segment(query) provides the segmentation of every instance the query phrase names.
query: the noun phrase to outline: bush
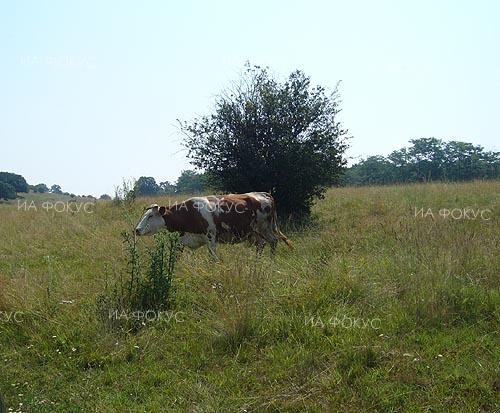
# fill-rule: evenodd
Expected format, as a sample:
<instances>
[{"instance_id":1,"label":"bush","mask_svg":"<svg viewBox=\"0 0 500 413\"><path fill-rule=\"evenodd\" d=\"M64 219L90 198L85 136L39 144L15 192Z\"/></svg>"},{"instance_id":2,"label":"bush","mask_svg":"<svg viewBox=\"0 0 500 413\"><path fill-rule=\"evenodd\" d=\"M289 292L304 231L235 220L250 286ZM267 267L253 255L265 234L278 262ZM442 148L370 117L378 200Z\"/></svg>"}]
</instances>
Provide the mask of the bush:
<instances>
[{"instance_id":1,"label":"bush","mask_svg":"<svg viewBox=\"0 0 500 413\"><path fill-rule=\"evenodd\" d=\"M282 215L300 217L309 215L313 199L322 196L327 186L337 183L345 162L343 155L346 149L347 130L343 129L336 117L340 110L337 88L330 95L320 86L312 86L309 78L299 71L293 72L286 81L280 83L271 77L266 69L248 66L240 83L233 88L222 93L215 102L215 113L180 124L186 136L185 145L189 150L188 155L196 167L204 169L209 177L225 191L234 192L271 191L276 199L278 212Z\"/></svg>"}]
</instances>

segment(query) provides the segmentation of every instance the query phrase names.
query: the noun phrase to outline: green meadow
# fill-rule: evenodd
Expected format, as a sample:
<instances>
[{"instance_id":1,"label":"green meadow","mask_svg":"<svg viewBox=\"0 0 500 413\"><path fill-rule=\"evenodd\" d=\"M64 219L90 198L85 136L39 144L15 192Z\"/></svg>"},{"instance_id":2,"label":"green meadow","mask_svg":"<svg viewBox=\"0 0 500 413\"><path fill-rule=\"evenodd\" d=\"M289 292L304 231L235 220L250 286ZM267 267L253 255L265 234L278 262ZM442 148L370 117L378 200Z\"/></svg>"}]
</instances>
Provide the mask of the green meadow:
<instances>
[{"instance_id":1,"label":"green meadow","mask_svg":"<svg viewBox=\"0 0 500 413\"><path fill-rule=\"evenodd\" d=\"M330 189L313 207L313 221L307 227L280 226L294 244L293 251L281 242L276 257L270 257L268 247L259 259L250 245L218 245L220 262L213 262L205 247L195 251L183 250L175 269L170 307L162 313L115 313L109 308L108 317L141 318L142 327L134 331L112 328L97 303L126 272L128 260L120 232L132 229L146 203L167 204L172 198L139 199L129 208L106 201L79 200L75 202L93 202L92 207L43 208L44 197L27 198L36 208L23 207L22 200L0 204L0 392L8 410L27 412L489 412L500 410L499 396L500 386L499 308L500 300L500 181ZM138 245L144 266L155 241L151 238L139 238Z\"/></svg>"}]
</instances>

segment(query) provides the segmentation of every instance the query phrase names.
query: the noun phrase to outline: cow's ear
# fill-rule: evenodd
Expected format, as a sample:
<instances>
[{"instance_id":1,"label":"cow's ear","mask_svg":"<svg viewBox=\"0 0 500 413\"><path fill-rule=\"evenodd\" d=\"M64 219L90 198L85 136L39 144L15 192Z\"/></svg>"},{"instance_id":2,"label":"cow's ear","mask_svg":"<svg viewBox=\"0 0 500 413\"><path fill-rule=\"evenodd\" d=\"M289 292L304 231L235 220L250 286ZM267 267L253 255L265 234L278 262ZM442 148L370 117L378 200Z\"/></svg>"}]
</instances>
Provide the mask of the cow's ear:
<instances>
[{"instance_id":1,"label":"cow's ear","mask_svg":"<svg viewBox=\"0 0 500 413\"><path fill-rule=\"evenodd\" d=\"M166 207L165 206L161 206L159 209L159 211L160 215L164 215L166 210Z\"/></svg>"}]
</instances>

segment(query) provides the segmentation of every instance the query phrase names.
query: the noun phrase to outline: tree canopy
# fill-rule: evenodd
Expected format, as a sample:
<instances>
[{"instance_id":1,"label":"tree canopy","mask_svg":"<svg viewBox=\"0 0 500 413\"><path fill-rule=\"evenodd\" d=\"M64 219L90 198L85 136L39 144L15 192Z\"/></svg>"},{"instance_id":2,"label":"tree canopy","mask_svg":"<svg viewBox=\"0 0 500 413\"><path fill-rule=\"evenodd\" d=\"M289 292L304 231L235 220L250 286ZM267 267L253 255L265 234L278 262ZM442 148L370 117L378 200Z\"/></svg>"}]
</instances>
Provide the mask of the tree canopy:
<instances>
[{"instance_id":1,"label":"tree canopy","mask_svg":"<svg viewBox=\"0 0 500 413\"><path fill-rule=\"evenodd\" d=\"M45 193L49 192L49 189L46 184L42 183L32 186L33 193L34 192L41 193Z\"/></svg>"},{"instance_id":2,"label":"tree canopy","mask_svg":"<svg viewBox=\"0 0 500 413\"><path fill-rule=\"evenodd\" d=\"M54 184L53 184L50 189L50 192L54 194L61 194L63 193L60 185Z\"/></svg>"},{"instance_id":3,"label":"tree canopy","mask_svg":"<svg viewBox=\"0 0 500 413\"><path fill-rule=\"evenodd\" d=\"M11 185L7 183L3 182L0 181L0 199L7 199L5 200L11 199L15 199L17 195L16 192L15 188Z\"/></svg>"},{"instance_id":4,"label":"tree canopy","mask_svg":"<svg viewBox=\"0 0 500 413\"><path fill-rule=\"evenodd\" d=\"M153 177L147 177L141 176L135 183L134 187L134 191L137 196L147 196L157 194L160 188Z\"/></svg>"},{"instance_id":5,"label":"tree canopy","mask_svg":"<svg viewBox=\"0 0 500 413\"><path fill-rule=\"evenodd\" d=\"M20 175L14 173L6 172L0 172L0 182L6 183L13 187L16 192L28 192L29 187L24 177Z\"/></svg>"},{"instance_id":6,"label":"tree canopy","mask_svg":"<svg viewBox=\"0 0 500 413\"><path fill-rule=\"evenodd\" d=\"M337 88L330 94L322 86L312 86L310 78L300 71L293 71L285 81L281 82L272 77L267 69L256 66L247 65L240 82L216 97L214 113L181 124L186 136L185 143L193 165L206 171L211 180L211 184L230 192L271 191L276 199L278 210L282 215L301 217L309 214L313 199L322 196L326 187L337 182L341 174L344 163L343 155L347 147L347 132L337 119L340 108Z\"/></svg>"},{"instance_id":7,"label":"tree canopy","mask_svg":"<svg viewBox=\"0 0 500 413\"><path fill-rule=\"evenodd\" d=\"M204 175L191 170L183 170L181 174L177 180L175 187L177 193L199 193L203 191L206 186L206 180Z\"/></svg>"}]
</instances>

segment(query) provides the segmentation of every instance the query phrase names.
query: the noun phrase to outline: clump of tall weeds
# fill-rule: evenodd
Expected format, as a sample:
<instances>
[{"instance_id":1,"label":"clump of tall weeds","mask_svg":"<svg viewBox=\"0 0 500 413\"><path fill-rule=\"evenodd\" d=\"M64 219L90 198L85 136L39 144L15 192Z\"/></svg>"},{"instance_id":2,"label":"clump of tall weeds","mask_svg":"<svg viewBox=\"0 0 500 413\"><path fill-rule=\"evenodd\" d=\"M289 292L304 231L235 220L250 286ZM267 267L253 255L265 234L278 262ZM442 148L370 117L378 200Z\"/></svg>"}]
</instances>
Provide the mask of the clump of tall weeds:
<instances>
[{"instance_id":1,"label":"clump of tall weeds","mask_svg":"<svg viewBox=\"0 0 500 413\"><path fill-rule=\"evenodd\" d=\"M171 308L174 300L172 284L177 259L181 249L178 235L174 233L159 232L154 237L155 244L146 254L146 265L142 265L142 257L145 255L140 253L136 238L133 233L124 231L121 235L127 260L125 268L119 273L119 277L112 287L106 286L106 291L98 298L98 305L101 316L109 326L126 331L137 331L148 322L162 319L162 312L166 311Z\"/></svg>"}]
</instances>

